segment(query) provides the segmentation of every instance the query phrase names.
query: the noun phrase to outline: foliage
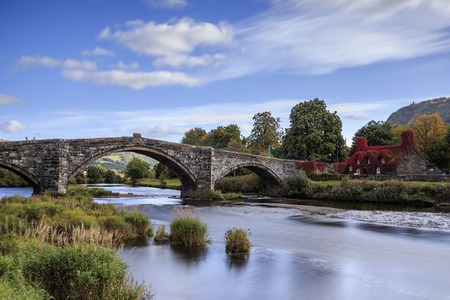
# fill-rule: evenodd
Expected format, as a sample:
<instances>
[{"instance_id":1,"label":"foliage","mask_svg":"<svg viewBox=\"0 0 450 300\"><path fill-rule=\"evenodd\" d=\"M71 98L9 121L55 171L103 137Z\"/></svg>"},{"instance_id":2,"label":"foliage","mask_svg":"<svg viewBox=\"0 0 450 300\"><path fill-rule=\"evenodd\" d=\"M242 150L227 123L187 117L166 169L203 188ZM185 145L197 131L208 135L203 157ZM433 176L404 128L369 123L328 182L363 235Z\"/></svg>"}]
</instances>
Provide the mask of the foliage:
<instances>
[{"instance_id":1,"label":"foliage","mask_svg":"<svg viewBox=\"0 0 450 300\"><path fill-rule=\"evenodd\" d=\"M265 184L261 180L259 176L255 174L248 174L250 175L238 176L226 176L221 179L216 183L215 187L226 193L257 193L255 194L262 193L265 189Z\"/></svg>"},{"instance_id":2,"label":"foliage","mask_svg":"<svg viewBox=\"0 0 450 300\"><path fill-rule=\"evenodd\" d=\"M159 226L156 232L156 234L154 238L154 241L158 243L165 243L170 241L170 234L165 231L166 230L165 225L160 225L162 226Z\"/></svg>"},{"instance_id":3,"label":"foliage","mask_svg":"<svg viewBox=\"0 0 450 300\"><path fill-rule=\"evenodd\" d=\"M207 224L201 221L199 215L198 211L193 211L189 208L182 208L174 207L174 219L170 225L171 235L171 244L180 244L188 246L204 245L209 242L208 237L208 232L209 230Z\"/></svg>"},{"instance_id":4,"label":"foliage","mask_svg":"<svg viewBox=\"0 0 450 300\"><path fill-rule=\"evenodd\" d=\"M242 193L226 193L225 195L225 199L230 200L244 199L243 198L243 197Z\"/></svg>"},{"instance_id":5,"label":"foliage","mask_svg":"<svg viewBox=\"0 0 450 300\"><path fill-rule=\"evenodd\" d=\"M342 151L344 144L344 140L341 133L342 127L342 123L336 112L330 113L326 108L325 101L317 99L300 103L293 107L290 114L290 128L286 129L286 133L283 139L282 149L286 157L303 159L308 158L312 155L317 155L322 156L332 154L335 158L337 153Z\"/></svg>"},{"instance_id":6,"label":"foliage","mask_svg":"<svg viewBox=\"0 0 450 300\"><path fill-rule=\"evenodd\" d=\"M131 179L133 185L136 185L137 180L146 177L148 174L149 168L149 164L146 162L136 157L133 157L130 162L126 165L125 175Z\"/></svg>"},{"instance_id":7,"label":"foliage","mask_svg":"<svg viewBox=\"0 0 450 300\"><path fill-rule=\"evenodd\" d=\"M206 144L206 140L208 135L206 131L201 128L197 127L187 131L181 141L181 143L186 144L192 145L203 146Z\"/></svg>"},{"instance_id":8,"label":"foliage","mask_svg":"<svg viewBox=\"0 0 450 300\"><path fill-rule=\"evenodd\" d=\"M106 174L106 170L104 167L96 165L89 165L87 168L87 178L89 183L100 183L104 182L104 179Z\"/></svg>"},{"instance_id":9,"label":"foliage","mask_svg":"<svg viewBox=\"0 0 450 300\"><path fill-rule=\"evenodd\" d=\"M0 168L0 187L18 187L27 186L29 185L26 180L25 180L18 175L10 171Z\"/></svg>"},{"instance_id":10,"label":"foliage","mask_svg":"<svg viewBox=\"0 0 450 300\"><path fill-rule=\"evenodd\" d=\"M172 179L164 179L165 185L166 186L161 186L161 180L157 179L147 179L139 180L136 184L136 186L141 186L154 187L171 189L180 190L182 189L182 185L179 179L178 178L174 178Z\"/></svg>"},{"instance_id":11,"label":"foliage","mask_svg":"<svg viewBox=\"0 0 450 300\"><path fill-rule=\"evenodd\" d=\"M280 117L276 118L272 116L271 112L261 112L263 113L258 113L253 116L254 123L253 128L250 135L248 139L249 146L252 148L267 150L269 146L279 148L282 136L281 126L280 125L281 121Z\"/></svg>"},{"instance_id":12,"label":"foliage","mask_svg":"<svg viewBox=\"0 0 450 300\"><path fill-rule=\"evenodd\" d=\"M221 149L225 149L228 145L232 138L233 139L238 142L242 142L240 128L235 124L231 124L225 127L220 126L210 131L206 140L207 141L206 145L214 148Z\"/></svg>"},{"instance_id":13,"label":"foliage","mask_svg":"<svg viewBox=\"0 0 450 300\"><path fill-rule=\"evenodd\" d=\"M158 163L154 166L153 170L155 173L155 178L159 179L161 175L164 175L165 180L166 179L170 179L177 178L176 174L169 169L168 167L163 164L159 163Z\"/></svg>"},{"instance_id":14,"label":"foliage","mask_svg":"<svg viewBox=\"0 0 450 300\"><path fill-rule=\"evenodd\" d=\"M222 194L221 190L209 190L202 198L205 200L223 200L224 198Z\"/></svg>"},{"instance_id":15,"label":"foliage","mask_svg":"<svg viewBox=\"0 0 450 300\"><path fill-rule=\"evenodd\" d=\"M112 191L108 191L104 189L94 187L90 188L83 186L69 186L68 189L67 194L71 196L79 196L81 195L87 197L118 197L120 193L113 193Z\"/></svg>"},{"instance_id":16,"label":"foliage","mask_svg":"<svg viewBox=\"0 0 450 300\"><path fill-rule=\"evenodd\" d=\"M393 124L397 124L406 125L419 116L424 114L428 114L439 113L445 124L450 124L450 98L442 97L429 100L418 103L413 103L408 106L403 107L398 110L390 115L386 122Z\"/></svg>"},{"instance_id":17,"label":"foliage","mask_svg":"<svg viewBox=\"0 0 450 300\"><path fill-rule=\"evenodd\" d=\"M401 144L401 133L409 129L406 125L405 125L396 124L391 126L391 130L393 134L393 144Z\"/></svg>"},{"instance_id":18,"label":"foliage","mask_svg":"<svg viewBox=\"0 0 450 300\"><path fill-rule=\"evenodd\" d=\"M122 177L118 175L115 171L111 170L107 170L105 176L105 183L122 183L123 181Z\"/></svg>"},{"instance_id":19,"label":"foliage","mask_svg":"<svg viewBox=\"0 0 450 300\"><path fill-rule=\"evenodd\" d=\"M307 174L321 172L323 172L326 166L327 168L328 164L324 163L319 163L312 161L296 161L296 167L301 170L302 170Z\"/></svg>"},{"instance_id":20,"label":"foliage","mask_svg":"<svg viewBox=\"0 0 450 300\"><path fill-rule=\"evenodd\" d=\"M249 237L251 234L249 229L245 230L241 228L234 228L227 231L225 235L226 247L226 253L230 254L245 253L249 253L250 251L251 245Z\"/></svg>"},{"instance_id":21,"label":"foliage","mask_svg":"<svg viewBox=\"0 0 450 300\"><path fill-rule=\"evenodd\" d=\"M312 196L312 192L310 188L310 181L307 176L305 172L303 170L299 170L299 172L293 176L287 179L284 189L284 190L283 194L288 197L301 198L309 198Z\"/></svg>"},{"instance_id":22,"label":"foliage","mask_svg":"<svg viewBox=\"0 0 450 300\"><path fill-rule=\"evenodd\" d=\"M144 155L139 154L132 152L117 152L112 154L105 156L93 162L91 165L99 165L104 167L105 169L110 170L114 169L120 172L125 170L126 166L133 157L136 157L142 160L147 162L151 166L156 165L157 161L151 158Z\"/></svg>"},{"instance_id":23,"label":"foliage","mask_svg":"<svg viewBox=\"0 0 450 300\"><path fill-rule=\"evenodd\" d=\"M246 148L244 144L232 138L231 138L228 144L227 145L226 149L230 151L232 151L244 153L248 152L248 149Z\"/></svg>"},{"instance_id":24,"label":"foliage","mask_svg":"<svg viewBox=\"0 0 450 300\"><path fill-rule=\"evenodd\" d=\"M394 133L393 133L391 124L381 121L377 122L373 120L369 122L355 133L352 139L352 144L350 154L351 155L357 151L366 151L359 148L362 150L357 150L356 142L359 137L365 137L367 141L367 146L376 146L389 145L394 144L395 140Z\"/></svg>"},{"instance_id":25,"label":"foliage","mask_svg":"<svg viewBox=\"0 0 450 300\"><path fill-rule=\"evenodd\" d=\"M445 124L438 114L434 114L428 115L424 114L419 116L409 123L409 125L415 133L418 149L423 153L427 153L429 146L435 143L443 138L445 134Z\"/></svg>"}]
</instances>

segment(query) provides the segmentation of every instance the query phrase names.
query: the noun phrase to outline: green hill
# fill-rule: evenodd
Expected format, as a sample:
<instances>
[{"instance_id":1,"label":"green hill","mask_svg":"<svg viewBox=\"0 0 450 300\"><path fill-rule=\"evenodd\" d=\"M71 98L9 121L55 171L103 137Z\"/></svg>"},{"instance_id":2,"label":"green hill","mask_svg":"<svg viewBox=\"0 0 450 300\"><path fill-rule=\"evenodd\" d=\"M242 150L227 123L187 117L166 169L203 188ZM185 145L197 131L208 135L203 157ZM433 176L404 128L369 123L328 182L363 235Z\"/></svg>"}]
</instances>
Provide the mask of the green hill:
<instances>
[{"instance_id":1,"label":"green hill","mask_svg":"<svg viewBox=\"0 0 450 300\"><path fill-rule=\"evenodd\" d=\"M431 114L438 113L447 126L450 122L450 98L442 97L417 103L413 103L408 106L403 107L398 110L390 115L386 122L387 122L393 125L399 124L400 125L406 125L415 118L421 115L426 114Z\"/></svg>"},{"instance_id":2,"label":"green hill","mask_svg":"<svg viewBox=\"0 0 450 300\"><path fill-rule=\"evenodd\" d=\"M118 153L111 154L93 162L91 165L100 165L108 169L114 169L118 171L122 171L126 169L126 166L131 159L136 156L140 159L149 163L152 169L158 161L155 160L149 157L131 152L116 152Z\"/></svg>"}]
</instances>

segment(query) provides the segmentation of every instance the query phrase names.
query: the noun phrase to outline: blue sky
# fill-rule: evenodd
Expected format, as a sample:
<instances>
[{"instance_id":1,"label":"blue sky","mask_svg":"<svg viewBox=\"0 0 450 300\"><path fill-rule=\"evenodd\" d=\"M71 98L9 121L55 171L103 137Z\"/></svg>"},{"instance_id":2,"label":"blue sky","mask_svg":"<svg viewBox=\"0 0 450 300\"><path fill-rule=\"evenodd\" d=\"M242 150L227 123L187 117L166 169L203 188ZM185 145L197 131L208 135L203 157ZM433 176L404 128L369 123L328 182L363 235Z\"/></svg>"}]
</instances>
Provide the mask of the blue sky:
<instances>
[{"instance_id":1,"label":"blue sky","mask_svg":"<svg viewBox=\"0 0 450 300\"><path fill-rule=\"evenodd\" d=\"M450 1L446 0L207 0L80 0L76 1L44 0L0 0L0 139L22 140L26 137L39 139L129 136L138 131L145 137L179 142L185 131L197 126L209 130L220 125L238 124L244 136L249 135L253 123L252 118L257 112L271 111L274 116L282 118L282 128L289 127L289 112L297 103L317 98L324 100L330 111L337 111L343 123L343 136L349 140L357 130L371 120L384 121L395 110L410 103L450 95Z\"/></svg>"}]
</instances>

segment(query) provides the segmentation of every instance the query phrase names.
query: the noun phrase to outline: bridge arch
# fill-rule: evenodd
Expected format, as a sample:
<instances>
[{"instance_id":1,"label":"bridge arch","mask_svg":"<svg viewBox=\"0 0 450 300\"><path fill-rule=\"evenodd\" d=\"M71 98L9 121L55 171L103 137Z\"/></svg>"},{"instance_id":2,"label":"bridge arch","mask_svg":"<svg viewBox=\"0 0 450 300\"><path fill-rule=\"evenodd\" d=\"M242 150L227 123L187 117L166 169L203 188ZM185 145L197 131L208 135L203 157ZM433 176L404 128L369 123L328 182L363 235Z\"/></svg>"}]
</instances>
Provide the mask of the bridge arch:
<instances>
[{"instance_id":1,"label":"bridge arch","mask_svg":"<svg viewBox=\"0 0 450 300\"><path fill-rule=\"evenodd\" d=\"M180 180L182 184L182 192L185 191L194 190L196 186L196 179L189 169L175 157L163 152L149 147L137 146L133 146L129 147L120 147L103 151L97 153L91 157L87 158L82 164L77 166L73 166L70 171L69 182L81 171L90 164L96 160L113 153L122 152L132 152L144 155L152 158L158 161L166 166L177 175Z\"/></svg>"},{"instance_id":2,"label":"bridge arch","mask_svg":"<svg viewBox=\"0 0 450 300\"><path fill-rule=\"evenodd\" d=\"M36 176L25 170L24 169L12 164L8 163L4 161L0 160L0 168L3 168L8 170L19 176L25 180L29 184L32 186L34 195L35 194L39 194L41 191L41 186L40 182Z\"/></svg>"},{"instance_id":3,"label":"bridge arch","mask_svg":"<svg viewBox=\"0 0 450 300\"><path fill-rule=\"evenodd\" d=\"M284 186L284 182L281 177L272 170L264 165L259 163L244 163L238 164L227 168L219 174L216 178L214 182L214 188L218 181L228 174L238 169L242 168L246 168L250 170L259 176L266 187L266 193L270 195L280 195L282 191Z\"/></svg>"}]
</instances>

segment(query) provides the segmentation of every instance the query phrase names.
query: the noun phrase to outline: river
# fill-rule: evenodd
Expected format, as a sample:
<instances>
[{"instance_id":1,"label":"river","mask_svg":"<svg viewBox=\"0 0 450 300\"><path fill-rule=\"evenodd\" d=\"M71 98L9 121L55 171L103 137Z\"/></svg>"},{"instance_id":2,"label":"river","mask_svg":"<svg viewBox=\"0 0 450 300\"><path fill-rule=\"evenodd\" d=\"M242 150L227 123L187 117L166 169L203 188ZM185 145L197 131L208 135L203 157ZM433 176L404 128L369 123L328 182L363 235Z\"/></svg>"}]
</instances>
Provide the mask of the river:
<instances>
[{"instance_id":1,"label":"river","mask_svg":"<svg viewBox=\"0 0 450 300\"><path fill-rule=\"evenodd\" d=\"M156 228L163 224L169 227L174 206L190 206L198 210L203 221L209 224L211 243L203 247L185 247L154 244L150 237L136 240L126 246L120 255L128 261L137 281L144 280L151 285L155 299L346 299L450 299L450 217L448 212L423 212L341 210L309 208L296 205L258 204L256 200L232 202L186 202L179 198L179 191L152 188L117 186L103 186L107 189L124 194L131 192L145 197L94 199L100 203L111 203L130 209L137 209L150 216ZM252 249L248 256L229 257L225 252L224 233L232 227L250 228ZM7 194L28 193L28 190L0 189L0 198ZM407 215L407 219L397 227L395 219L403 220Z\"/></svg>"}]
</instances>

